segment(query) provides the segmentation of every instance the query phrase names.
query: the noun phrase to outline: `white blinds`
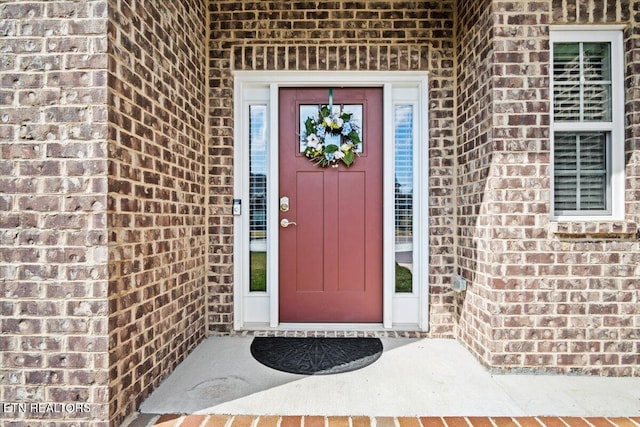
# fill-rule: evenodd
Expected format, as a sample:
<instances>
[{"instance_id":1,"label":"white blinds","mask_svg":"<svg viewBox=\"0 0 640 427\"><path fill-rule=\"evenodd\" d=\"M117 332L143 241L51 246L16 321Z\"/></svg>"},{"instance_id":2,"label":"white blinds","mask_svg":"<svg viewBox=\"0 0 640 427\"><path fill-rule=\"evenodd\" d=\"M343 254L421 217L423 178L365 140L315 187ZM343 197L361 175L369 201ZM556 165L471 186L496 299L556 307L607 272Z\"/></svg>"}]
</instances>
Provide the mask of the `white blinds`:
<instances>
[{"instance_id":1,"label":"white blinds","mask_svg":"<svg viewBox=\"0 0 640 427\"><path fill-rule=\"evenodd\" d=\"M249 208L250 222L250 233L252 241L265 241L266 237L267 202L266 198L267 194L267 107L263 105L251 105L249 108L249 122L250 180L249 184L250 204Z\"/></svg>"},{"instance_id":2,"label":"white blinds","mask_svg":"<svg viewBox=\"0 0 640 427\"><path fill-rule=\"evenodd\" d=\"M395 210L396 232L396 243L403 243L409 241L413 230L413 105L397 105L395 108Z\"/></svg>"},{"instance_id":3,"label":"white blinds","mask_svg":"<svg viewBox=\"0 0 640 427\"><path fill-rule=\"evenodd\" d=\"M611 74L610 43L605 43L554 43L553 65L554 121L611 121Z\"/></svg>"},{"instance_id":4,"label":"white blinds","mask_svg":"<svg viewBox=\"0 0 640 427\"><path fill-rule=\"evenodd\" d=\"M608 138L606 132L583 132L579 133L557 132L555 136L554 165L555 176L554 181L554 199L556 211L602 211L607 209L608 157Z\"/></svg>"}]
</instances>

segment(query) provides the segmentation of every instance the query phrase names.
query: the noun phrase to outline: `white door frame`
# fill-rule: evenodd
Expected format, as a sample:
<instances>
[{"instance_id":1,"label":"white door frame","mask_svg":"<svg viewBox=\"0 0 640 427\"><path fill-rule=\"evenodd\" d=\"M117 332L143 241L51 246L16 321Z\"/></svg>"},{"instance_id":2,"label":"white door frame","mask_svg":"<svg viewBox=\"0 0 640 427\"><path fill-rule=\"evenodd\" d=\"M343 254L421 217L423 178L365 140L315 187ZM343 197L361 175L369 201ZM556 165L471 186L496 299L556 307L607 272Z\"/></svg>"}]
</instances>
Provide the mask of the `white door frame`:
<instances>
[{"instance_id":1,"label":"white door frame","mask_svg":"<svg viewBox=\"0 0 640 427\"><path fill-rule=\"evenodd\" d=\"M428 249L428 83L426 72L389 72L265 71L235 71L234 76L234 198L241 202L241 214L234 217L234 326L236 330L258 329L335 330L371 330L394 329L427 331L428 327L429 264ZM278 110L279 88L284 87L381 87L383 91L383 202L384 206L383 223L384 249L383 264L383 324L283 324L279 322L278 267L278 208L279 193L278 188L279 165L278 152ZM414 123L413 208L414 212L413 259L413 293L395 293L395 246L394 111L395 105L413 105L416 119ZM268 117L267 172L267 292L249 292L249 134L248 127L249 105L261 105L266 107Z\"/></svg>"}]
</instances>

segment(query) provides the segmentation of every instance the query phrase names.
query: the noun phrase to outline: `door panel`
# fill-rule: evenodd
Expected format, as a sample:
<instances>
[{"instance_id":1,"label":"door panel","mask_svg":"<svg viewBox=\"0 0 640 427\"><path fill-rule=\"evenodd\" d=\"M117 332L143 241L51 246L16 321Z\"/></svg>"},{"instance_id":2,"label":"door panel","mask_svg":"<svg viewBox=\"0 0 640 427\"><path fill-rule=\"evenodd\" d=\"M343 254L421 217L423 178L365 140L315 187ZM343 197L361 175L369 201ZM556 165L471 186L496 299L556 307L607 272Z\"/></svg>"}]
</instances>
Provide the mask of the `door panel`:
<instances>
[{"instance_id":1,"label":"door panel","mask_svg":"<svg viewBox=\"0 0 640 427\"><path fill-rule=\"evenodd\" d=\"M366 215L365 202L365 193L361 190L365 184L365 173L355 171L348 174L339 174L339 180L338 211L340 212L338 220L338 259L349 261L339 263L338 280L340 290L365 292L365 272L366 247L362 247L366 239L365 232L365 224L362 220Z\"/></svg>"},{"instance_id":2,"label":"door panel","mask_svg":"<svg viewBox=\"0 0 640 427\"><path fill-rule=\"evenodd\" d=\"M313 218L315 221L303 220L298 222L296 228L285 232L295 233L296 239L296 249L294 255L293 249L281 251L282 256L286 259L295 256L297 265L295 286L299 292L314 291L324 291L324 237L323 228L316 225L324 223L324 212L323 208L324 202L324 188L323 175L321 171L316 172L300 171L297 175L296 182L297 186L296 197L294 203L297 209L290 214L296 213L296 219ZM318 189L317 195L307 190L312 188ZM306 254L313 254L313 256L306 256Z\"/></svg>"},{"instance_id":3,"label":"door panel","mask_svg":"<svg viewBox=\"0 0 640 427\"><path fill-rule=\"evenodd\" d=\"M328 104L328 89L280 89L279 194L290 198L289 212L279 212L279 218L297 223L279 229L279 268L280 321L285 322L382 322L382 92L381 88L353 89L334 89L334 104L362 105L362 125L363 145L361 154L349 168L341 164L338 168L319 168L300 153L299 136L300 106Z\"/></svg>"}]
</instances>

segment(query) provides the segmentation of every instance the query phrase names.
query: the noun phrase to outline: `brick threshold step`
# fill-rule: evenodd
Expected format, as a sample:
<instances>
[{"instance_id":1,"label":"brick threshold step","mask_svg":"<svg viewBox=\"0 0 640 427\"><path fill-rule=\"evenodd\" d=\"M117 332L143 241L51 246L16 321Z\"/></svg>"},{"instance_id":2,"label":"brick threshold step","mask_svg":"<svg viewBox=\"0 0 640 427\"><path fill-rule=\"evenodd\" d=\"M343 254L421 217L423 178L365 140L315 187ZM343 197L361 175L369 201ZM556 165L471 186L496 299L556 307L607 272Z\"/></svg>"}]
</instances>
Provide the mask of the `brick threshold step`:
<instances>
[{"instance_id":1,"label":"brick threshold step","mask_svg":"<svg viewBox=\"0 0 640 427\"><path fill-rule=\"evenodd\" d=\"M166 427L615 427L640 427L640 417L503 417L376 417L354 416L296 416L192 415L167 414L162 415L138 414L136 418L125 424L126 427L151 427L155 426Z\"/></svg>"}]
</instances>

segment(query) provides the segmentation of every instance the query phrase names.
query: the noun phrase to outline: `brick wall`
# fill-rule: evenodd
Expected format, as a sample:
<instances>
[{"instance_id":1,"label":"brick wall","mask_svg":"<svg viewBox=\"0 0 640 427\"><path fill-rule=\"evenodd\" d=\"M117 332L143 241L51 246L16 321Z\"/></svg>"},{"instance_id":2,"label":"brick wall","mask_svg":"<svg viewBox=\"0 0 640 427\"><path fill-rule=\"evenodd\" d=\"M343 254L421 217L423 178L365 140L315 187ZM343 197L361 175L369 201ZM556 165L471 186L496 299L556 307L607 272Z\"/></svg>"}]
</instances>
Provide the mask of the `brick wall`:
<instances>
[{"instance_id":1,"label":"brick wall","mask_svg":"<svg viewBox=\"0 0 640 427\"><path fill-rule=\"evenodd\" d=\"M0 413L0 424L15 418L17 424L42 425L53 419L60 426L107 419L108 411L107 263L106 178L107 163L106 48L107 1L79 2L55 1L3 1L0 7L0 310L0 403L27 403L25 414L18 410ZM87 403L89 412L36 412L29 406L33 403Z\"/></svg>"},{"instance_id":2,"label":"brick wall","mask_svg":"<svg viewBox=\"0 0 640 427\"><path fill-rule=\"evenodd\" d=\"M493 35L493 13L491 0L480 1L470 0L458 2L458 16L456 21L457 47L456 77L457 81L456 142L456 205L457 227L456 239L457 273L473 285L473 290L467 293L464 299L456 297L456 314L458 318L458 334L481 359L486 358L489 352L487 345L491 334L488 279L486 269L490 229L483 209L489 171L492 160L493 90L494 80L486 77L493 73L494 58Z\"/></svg>"},{"instance_id":3,"label":"brick wall","mask_svg":"<svg viewBox=\"0 0 640 427\"><path fill-rule=\"evenodd\" d=\"M490 166L475 234L489 237L478 241L477 274L460 303L463 313L461 336L464 342L484 359L484 363L497 368L591 373L605 375L639 375L638 362L640 313L637 286L639 276L637 224L640 219L637 198L637 180L639 167L637 130L633 120L637 114L637 77L632 75L635 66L633 52L637 43L637 23L629 10L637 10L638 3L608 1L596 12L592 2L551 1L543 2L509 2L493 0L493 9L499 12L493 22L493 70L491 95L493 107ZM627 48L627 143L626 220L619 223L581 223L553 222L549 220L550 179L549 108L549 69L550 53L547 24L623 22L635 23L625 33ZM476 327L474 312L484 314L486 321ZM488 339L480 346L473 338L483 334ZM463 138L458 145L468 143Z\"/></svg>"},{"instance_id":4,"label":"brick wall","mask_svg":"<svg viewBox=\"0 0 640 427\"><path fill-rule=\"evenodd\" d=\"M210 44L210 142L209 149L211 180L210 193L209 299L208 304L209 330L213 332L228 332L232 329L233 301L233 219L231 215L233 164L233 133L232 70L430 70L429 135L430 152L430 254L431 332L435 335L450 335L453 327L453 298L449 288L454 260L453 241L453 132L453 3L448 0L423 2L410 1L352 2L319 1L315 2L291 2L217 1L210 4L211 39Z\"/></svg>"},{"instance_id":5,"label":"brick wall","mask_svg":"<svg viewBox=\"0 0 640 427\"><path fill-rule=\"evenodd\" d=\"M627 217L639 223L640 209L640 158L640 1L632 0L629 6L629 18L632 25L625 30L625 55L626 71L625 91L626 106L626 155L627 163L626 174L627 178L626 195ZM640 347L636 346L636 353L640 353ZM640 326L640 321L636 320L636 327Z\"/></svg>"},{"instance_id":6,"label":"brick wall","mask_svg":"<svg viewBox=\"0 0 640 427\"><path fill-rule=\"evenodd\" d=\"M198 0L176 2L109 0L109 175L108 179L109 273L109 347L111 420L118 424L138 407L141 402L205 336L206 222L206 67L206 2Z\"/></svg>"}]
</instances>

